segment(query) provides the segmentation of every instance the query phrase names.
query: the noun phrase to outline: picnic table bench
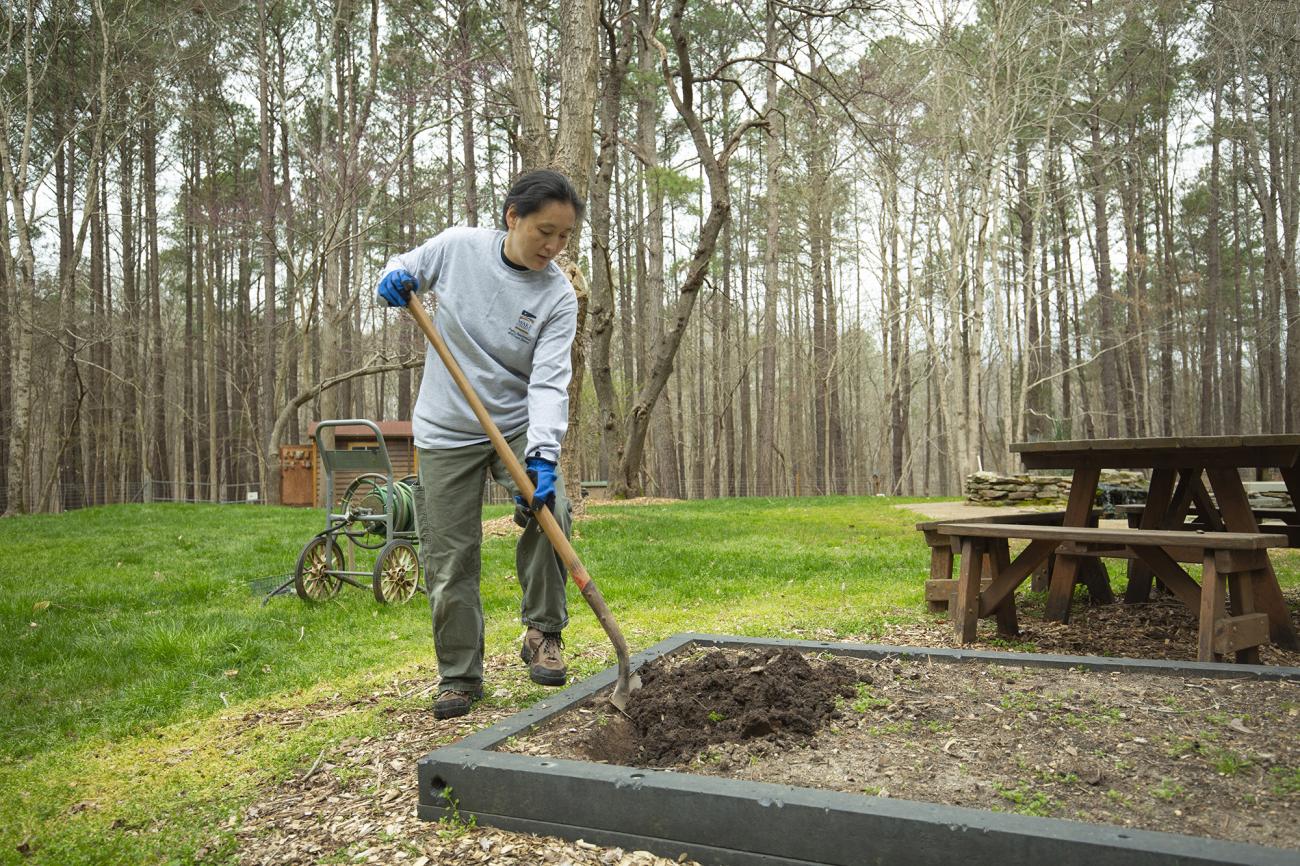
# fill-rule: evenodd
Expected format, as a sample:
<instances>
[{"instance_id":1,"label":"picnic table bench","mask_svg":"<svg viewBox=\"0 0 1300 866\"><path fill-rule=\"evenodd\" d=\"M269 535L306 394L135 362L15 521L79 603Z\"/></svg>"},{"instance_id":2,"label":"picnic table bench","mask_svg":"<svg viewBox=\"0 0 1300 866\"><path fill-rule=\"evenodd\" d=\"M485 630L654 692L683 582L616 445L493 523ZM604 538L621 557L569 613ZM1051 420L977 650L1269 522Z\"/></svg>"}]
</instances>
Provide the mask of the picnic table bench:
<instances>
[{"instance_id":1,"label":"picnic table bench","mask_svg":"<svg viewBox=\"0 0 1300 866\"><path fill-rule=\"evenodd\" d=\"M957 582L954 576L956 557L960 555L960 539L939 531L938 527L945 524L990 523L1024 525L1061 526L1066 515L1064 511L1046 512L1020 512L954 520L934 520L917 523L915 528L922 533L931 551L930 575L925 584L925 595L928 607L933 612L953 611ZM1080 570L1079 580L1088 586L1091 598L1097 603L1108 603L1114 600L1108 579L1100 568L1086 567ZM1046 590L1051 561L1050 557L1032 573L1032 588L1039 591ZM990 573L993 557L1007 558L1010 552L1004 538L1001 544L993 544L985 554L985 572ZM1088 525L1096 527L1101 511L1092 511L1088 518Z\"/></svg>"},{"instance_id":2,"label":"picnic table bench","mask_svg":"<svg viewBox=\"0 0 1300 866\"><path fill-rule=\"evenodd\" d=\"M964 643L974 640L978 618L994 616L1001 634L1019 634L1013 594L1023 581L1051 555L1067 560L1128 553L1144 562L1184 604L1199 613L1197 659L1212 662L1232 652L1240 662L1259 663L1258 646L1269 641L1272 610L1258 611L1256 601L1270 591L1279 591L1266 554L1269 548L1288 546L1288 536L1263 532L1250 533L1192 530L1162 530L1017 524L1012 522L938 522L933 531L960 543L961 567L956 589L953 622L956 637ZM1191 557L1196 553L1203 567L1200 585L1178 564L1177 558ZM1012 561L1005 554L1007 539L1028 539L1029 545ZM1064 590L1054 581L1050 594L1072 590L1072 584ZM991 563L988 584L984 584L985 560Z\"/></svg>"}]
</instances>

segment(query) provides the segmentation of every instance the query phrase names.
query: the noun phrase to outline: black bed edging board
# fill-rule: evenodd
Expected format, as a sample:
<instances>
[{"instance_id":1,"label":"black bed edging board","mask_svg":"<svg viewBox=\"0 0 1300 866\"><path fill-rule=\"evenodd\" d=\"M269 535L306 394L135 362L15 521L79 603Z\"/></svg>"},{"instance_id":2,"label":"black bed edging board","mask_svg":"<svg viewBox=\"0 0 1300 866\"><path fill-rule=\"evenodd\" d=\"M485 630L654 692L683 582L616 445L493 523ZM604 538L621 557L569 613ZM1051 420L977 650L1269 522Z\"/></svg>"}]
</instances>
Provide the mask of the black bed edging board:
<instances>
[{"instance_id":1,"label":"black bed edging board","mask_svg":"<svg viewBox=\"0 0 1300 866\"><path fill-rule=\"evenodd\" d=\"M998 864L1032 863L1062 866L1190 864L1289 864L1300 862L1297 851L1171 834L878 797L493 751L497 745L612 686L617 672L611 668L495 725L427 755L419 761L419 816L430 821L454 814L484 825L650 851L676 859L682 853L703 863L733 866L776 866L780 864ZM907 657L954 663L984 661L1001 664L1218 677L1257 677L1300 681L1300 668L1025 654L682 634L666 640L632 658L633 667L694 645L736 648L784 647L866 658ZM442 793L449 787L454 805Z\"/></svg>"}]
</instances>

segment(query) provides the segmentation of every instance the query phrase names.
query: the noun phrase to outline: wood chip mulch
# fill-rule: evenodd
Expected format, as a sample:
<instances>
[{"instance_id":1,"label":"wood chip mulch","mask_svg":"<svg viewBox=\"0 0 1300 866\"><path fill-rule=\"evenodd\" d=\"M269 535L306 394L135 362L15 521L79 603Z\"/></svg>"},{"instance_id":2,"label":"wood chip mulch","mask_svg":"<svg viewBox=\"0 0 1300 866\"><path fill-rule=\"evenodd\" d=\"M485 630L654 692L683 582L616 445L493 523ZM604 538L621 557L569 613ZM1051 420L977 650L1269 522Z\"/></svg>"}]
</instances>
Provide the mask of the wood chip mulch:
<instances>
[{"instance_id":1,"label":"wood chip mulch","mask_svg":"<svg viewBox=\"0 0 1300 866\"><path fill-rule=\"evenodd\" d=\"M416 760L432 749L514 714L521 708L478 704L466 718L436 721L429 706L436 686L432 681L393 682L392 693L375 693L348 703L335 698L303 708L246 715L237 721L237 731L266 725L283 728L309 724L312 719L351 712L398 697L408 705L387 707L393 721L392 733L345 740L327 747L299 773L271 788L221 829L236 836L236 862L259 866L286 866L321 862L386 863L419 866L434 864L548 864L582 866L669 866L680 862L637 851L480 827L468 822L426 822L417 818ZM501 658L489 660L489 667L499 669L510 661ZM408 708L412 698L420 699L420 708ZM201 862L208 851L200 849L197 859Z\"/></svg>"}]
</instances>

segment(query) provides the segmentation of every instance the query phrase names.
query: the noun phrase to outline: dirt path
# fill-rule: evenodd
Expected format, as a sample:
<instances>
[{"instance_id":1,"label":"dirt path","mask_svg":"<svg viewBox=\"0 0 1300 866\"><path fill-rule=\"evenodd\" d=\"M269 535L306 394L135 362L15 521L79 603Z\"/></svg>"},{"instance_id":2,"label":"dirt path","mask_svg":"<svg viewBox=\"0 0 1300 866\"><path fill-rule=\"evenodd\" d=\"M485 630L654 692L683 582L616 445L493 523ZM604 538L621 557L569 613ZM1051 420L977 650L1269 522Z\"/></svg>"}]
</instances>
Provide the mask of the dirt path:
<instances>
[{"instance_id":1,"label":"dirt path","mask_svg":"<svg viewBox=\"0 0 1300 866\"><path fill-rule=\"evenodd\" d=\"M918 520L952 520L978 518L1045 511L1054 509L1042 508L1029 508L1010 506L993 507L973 505L963 501L955 502L930 502L898 504L893 507L916 513Z\"/></svg>"},{"instance_id":2,"label":"dirt path","mask_svg":"<svg viewBox=\"0 0 1300 866\"><path fill-rule=\"evenodd\" d=\"M919 522L923 520L965 520L978 518L1003 517L1010 515L1062 510L1062 508L1052 507L986 506L974 505L964 501L956 502L930 502L898 504L893 506L916 514ZM1127 527L1127 521L1123 519L1101 519L1099 526Z\"/></svg>"}]
</instances>

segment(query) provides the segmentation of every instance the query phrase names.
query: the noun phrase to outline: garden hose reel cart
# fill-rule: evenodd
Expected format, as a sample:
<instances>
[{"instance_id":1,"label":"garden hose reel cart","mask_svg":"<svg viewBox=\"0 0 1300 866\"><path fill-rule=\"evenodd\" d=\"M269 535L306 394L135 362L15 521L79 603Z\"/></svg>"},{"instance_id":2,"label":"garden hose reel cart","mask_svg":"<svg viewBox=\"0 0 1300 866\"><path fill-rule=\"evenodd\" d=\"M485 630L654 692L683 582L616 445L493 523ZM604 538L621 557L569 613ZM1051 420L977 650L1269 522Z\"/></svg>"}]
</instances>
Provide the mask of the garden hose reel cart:
<instances>
[{"instance_id":1,"label":"garden hose reel cart","mask_svg":"<svg viewBox=\"0 0 1300 866\"><path fill-rule=\"evenodd\" d=\"M330 501L326 511L326 527L305 545L298 558L293 581L298 596L304 600L319 601L334 597L345 583L361 588L370 588L378 602L403 603L424 589L421 578L415 523L415 475L395 480L385 440L376 423L363 419L321 421L314 432L318 458L325 469L325 488ZM333 437L321 434L344 426L364 426L374 433L376 446L352 450L334 449ZM373 568L369 572L352 569L357 549L378 550ZM336 475L341 472L358 472L337 502L333 501ZM347 557L340 539L347 540Z\"/></svg>"}]
</instances>

